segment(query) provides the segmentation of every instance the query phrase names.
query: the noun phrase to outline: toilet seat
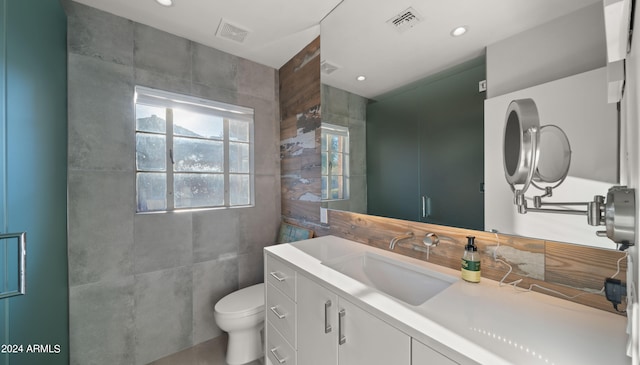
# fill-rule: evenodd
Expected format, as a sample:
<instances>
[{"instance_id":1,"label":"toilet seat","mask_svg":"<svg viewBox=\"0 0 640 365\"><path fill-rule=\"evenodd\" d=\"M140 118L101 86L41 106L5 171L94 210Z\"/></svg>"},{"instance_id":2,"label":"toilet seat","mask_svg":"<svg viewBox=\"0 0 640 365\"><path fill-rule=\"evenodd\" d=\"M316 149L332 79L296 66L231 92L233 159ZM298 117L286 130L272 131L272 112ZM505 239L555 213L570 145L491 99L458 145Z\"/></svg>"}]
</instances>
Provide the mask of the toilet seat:
<instances>
[{"instance_id":1,"label":"toilet seat","mask_svg":"<svg viewBox=\"0 0 640 365\"><path fill-rule=\"evenodd\" d=\"M217 314L229 318L235 318L251 316L264 311L265 298L264 297L265 294L264 283L260 283L231 293L226 296L217 302L214 309Z\"/></svg>"}]
</instances>

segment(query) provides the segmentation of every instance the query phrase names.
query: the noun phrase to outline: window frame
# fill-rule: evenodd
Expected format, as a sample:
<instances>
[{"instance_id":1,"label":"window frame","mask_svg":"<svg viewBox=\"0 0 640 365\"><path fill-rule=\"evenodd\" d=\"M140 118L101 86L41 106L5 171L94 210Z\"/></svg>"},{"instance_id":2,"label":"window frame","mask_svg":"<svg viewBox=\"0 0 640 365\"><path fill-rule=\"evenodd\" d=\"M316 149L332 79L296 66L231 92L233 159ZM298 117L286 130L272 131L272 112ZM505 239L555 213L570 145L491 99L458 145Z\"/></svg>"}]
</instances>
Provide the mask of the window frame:
<instances>
[{"instance_id":1,"label":"window frame","mask_svg":"<svg viewBox=\"0 0 640 365\"><path fill-rule=\"evenodd\" d=\"M136 85L134 95L134 134L135 154L134 165L135 177L136 213L149 213L217 209L231 209L255 206L254 109L151 88L142 86ZM180 174L198 174L223 175L223 203L219 205L193 205L176 207L174 176ZM174 152L176 148L174 142L175 137L183 139L196 139L223 142L222 171L193 170L179 171L175 170ZM185 136L175 134L173 113L177 109L222 118L223 128L222 138ZM139 133L161 135L165 137L165 171L155 171L139 169L138 162L138 154L137 137ZM138 178L139 173L159 172L165 175L166 192L165 197L165 207L161 209L141 209L141 204ZM165 133L155 132L150 132L138 129L137 104L165 109ZM232 204L230 176L248 176L249 184L249 200L247 204ZM248 172L231 172L230 149L230 144L248 144ZM230 139L230 126L231 122L243 122L248 124L248 141Z\"/></svg>"},{"instance_id":2,"label":"window frame","mask_svg":"<svg viewBox=\"0 0 640 365\"><path fill-rule=\"evenodd\" d=\"M321 179L326 178L327 182L326 186L327 190L326 197L325 199L325 192L321 190L321 201L334 201L349 200L350 196L350 142L349 127L337 125L322 122L321 125L321 155L327 153L327 159L326 174L321 170ZM329 161L329 157L332 152L339 153L342 157L342 161L343 173L336 175L332 174L331 169L331 162ZM341 198L334 198L330 197L331 187L330 189L331 179L334 176L342 176L342 181ZM345 138L346 142L337 150L332 149L327 136L329 135L333 135ZM323 148L325 139L327 148Z\"/></svg>"}]
</instances>

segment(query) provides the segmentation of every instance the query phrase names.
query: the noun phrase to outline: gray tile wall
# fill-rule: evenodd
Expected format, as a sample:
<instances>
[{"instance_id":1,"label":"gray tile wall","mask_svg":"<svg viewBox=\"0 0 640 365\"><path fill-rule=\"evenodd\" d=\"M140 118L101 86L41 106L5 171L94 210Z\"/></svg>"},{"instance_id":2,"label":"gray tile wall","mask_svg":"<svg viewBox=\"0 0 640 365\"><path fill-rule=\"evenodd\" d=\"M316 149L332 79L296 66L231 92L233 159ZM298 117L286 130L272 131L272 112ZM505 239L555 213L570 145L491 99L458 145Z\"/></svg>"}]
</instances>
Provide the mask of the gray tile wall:
<instances>
[{"instance_id":1,"label":"gray tile wall","mask_svg":"<svg viewBox=\"0 0 640 365\"><path fill-rule=\"evenodd\" d=\"M321 96L321 110L322 122L349 127L350 147L350 196L349 200L333 201L322 204L329 208L367 214L366 156L366 106L369 99L322 83Z\"/></svg>"},{"instance_id":2,"label":"gray tile wall","mask_svg":"<svg viewBox=\"0 0 640 365\"><path fill-rule=\"evenodd\" d=\"M237 289L262 281L262 248L274 243L280 220L279 116L277 70L184 39L74 2L68 2L69 128L69 259L71 350L71 364L144 364L215 337L222 334L213 321L213 305L223 296ZM134 163L135 151L133 93L136 84L255 108L255 207L249 208L158 214L136 214Z\"/></svg>"}]
</instances>

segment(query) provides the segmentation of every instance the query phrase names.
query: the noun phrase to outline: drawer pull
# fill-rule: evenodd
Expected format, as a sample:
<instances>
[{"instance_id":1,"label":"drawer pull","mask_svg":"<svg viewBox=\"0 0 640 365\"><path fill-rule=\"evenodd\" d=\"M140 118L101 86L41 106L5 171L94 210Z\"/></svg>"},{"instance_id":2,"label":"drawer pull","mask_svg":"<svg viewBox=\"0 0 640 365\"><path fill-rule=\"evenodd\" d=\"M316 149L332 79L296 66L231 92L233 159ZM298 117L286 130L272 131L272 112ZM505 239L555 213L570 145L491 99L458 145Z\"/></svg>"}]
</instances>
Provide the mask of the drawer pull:
<instances>
[{"instance_id":1,"label":"drawer pull","mask_svg":"<svg viewBox=\"0 0 640 365\"><path fill-rule=\"evenodd\" d=\"M346 338L344 328L344 319L346 315L345 309L341 309L339 313L339 330L338 328L339 345L342 345L346 343Z\"/></svg>"},{"instance_id":2,"label":"drawer pull","mask_svg":"<svg viewBox=\"0 0 640 365\"><path fill-rule=\"evenodd\" d=\"M277 306L272 306L274 307L270 307L270 310L280 319L284 319L286 316L286 314L281 314L278 310Z\"/></svg>"},{"instance_id":3,"label":"drawer pull","mask_svg":"<svg viewBox=\"0 0 640 365\"><path fill-rule=\"evenodd\" d=\"M325 303L325 333L330 333L332 330L331 324L329 322L329 311L332 304L331 300L327 300Z\"/></svg>"},{"instance_id":4,"label":"drawer pull","mask_svg":"<svg viewBox=\"0 0 640 365\"><path fill-rule=\"evenodd\" d=\"M270 275L280 282L282 282L286 280L286 277L282 276L282 274L278 272L270 272Z\"/></svg>"},{"instance_id":5,"label":"drawer pull","mask_svg":"<svg viewBox=\"0 0 640 365\"><path fill-rule=\"evenodd\" d=\"M287 363L286 362L286 358L280 358L280 357L277 352L277 348L274 348L270 350L270 351L275 358L278 363L281 364Z\"/></svg>"}]
</instances>

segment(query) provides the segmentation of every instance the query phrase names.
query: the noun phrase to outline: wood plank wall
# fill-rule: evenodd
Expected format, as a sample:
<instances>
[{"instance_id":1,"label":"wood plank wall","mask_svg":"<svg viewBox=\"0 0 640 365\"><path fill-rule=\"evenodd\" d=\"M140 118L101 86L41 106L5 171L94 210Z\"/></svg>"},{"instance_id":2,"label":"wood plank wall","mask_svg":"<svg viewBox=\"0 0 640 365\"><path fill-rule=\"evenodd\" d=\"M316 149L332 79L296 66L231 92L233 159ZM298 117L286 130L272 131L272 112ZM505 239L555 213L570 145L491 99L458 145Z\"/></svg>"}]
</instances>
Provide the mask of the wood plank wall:
<instances>
[{"instance_id":1,"label":"wood plank wall","mask_svg":"<svg viewBox=\"0 0 640 365\"><path fill-rule=\"evenodd\" d=\"M331 234L387 250L390 239L411 230L417 237L413 243L419 244L426 233L431 232L438 234L441 240L438 246L430 250L428 260L427 253L414 249L410 242L399 244L394 251L412 257L458 270L467 236L475 236L479 250L482 254L482 277L510 283L519 279L519 288L528 288L533 285L533 290L615 313L612 306L600 291L606 278L615 275L619 261L621 271L616 278L626 281L626 261L622 252L577 245L427 224L333 210L329 210L329 224L320 224L321 191L320 176L321 163L319 145L321 119L320 110L320 41L319 36L279 70L280 85L282 214L284 221L314 230L316 237ZM509 263L514 270L505 278L510 268L504 263ZM539 287L549 288L552 292Z\"/></svg>"},{"instance_id":2,"label":"wood plank wall","mask_svg":"<svg viewBox=\"0 0 640 365\"><path fill-rule=\"evenodd\" d=\"M280 137L282 209L283 220L305 226L315 226L319 221L321 185L321 161L319 148L321 119L320 114L320 38L318 37L302 50L279 70L281 130Z\"/></svg>"},{"instance_id":3,"label":"wood plank wall","mask_svg":"<svg viewBox=\"0 0 640 365\"><path fill-rule=\"evenodd\" d=\"M518 287L526 289L533 285L532 290L600 309L617 313L601 292L605 278L613 276L617 270L617 264L620 259L620 273L615 277L626 282L626 265L625 254L619 251L513 236L394 219L347 212L330 210L328 224L322 230L316 230L316 234L321 235L331 234L383 249L388 249L390 240L396 236L410 231L415 234L415 239L401 242L395 248L395 252L458 270L467 236L475 236L477 246L482 258L482 277L509 283L520 280ZM424 236L430 232L436 233L440 239L439 245L431 249L428 255L424 250L417 251L412 244L420 245ZM511 264L513 271L505 278L510 269L504 262ZM619 306L620 310L624 311L624 306ZM508 287L504 290L516 290ZM547 288L553 291L539 288Z\"/></svg>"}]
</instances>

